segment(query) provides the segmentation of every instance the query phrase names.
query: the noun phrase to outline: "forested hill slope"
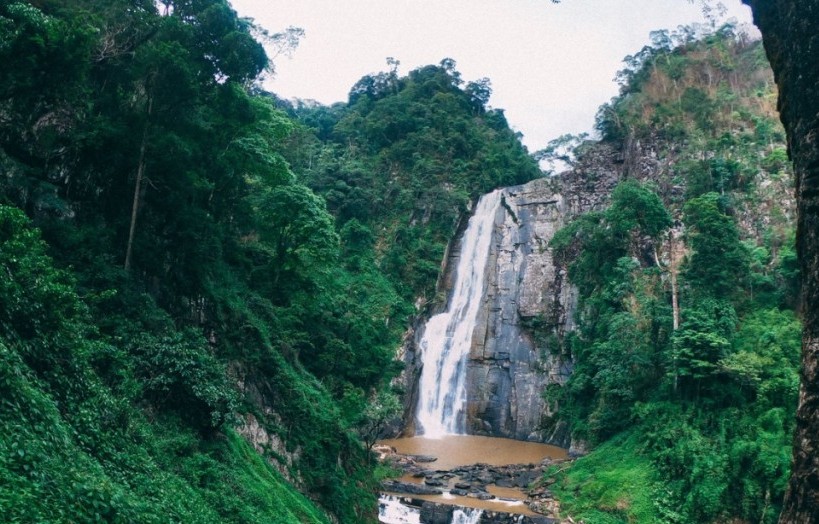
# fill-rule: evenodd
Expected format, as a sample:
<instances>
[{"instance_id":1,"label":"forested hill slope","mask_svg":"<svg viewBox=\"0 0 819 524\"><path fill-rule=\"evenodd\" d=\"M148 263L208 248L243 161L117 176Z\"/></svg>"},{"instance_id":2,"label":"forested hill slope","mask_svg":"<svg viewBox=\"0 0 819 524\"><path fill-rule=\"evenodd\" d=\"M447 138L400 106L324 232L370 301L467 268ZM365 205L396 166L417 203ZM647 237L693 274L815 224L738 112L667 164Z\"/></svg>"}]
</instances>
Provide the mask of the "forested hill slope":
<instances>
[{"instance_id":1,"label":"forested hill slope","mask_svg":"<svg viewBox=\"0 0 819 524\"><path fill-rule=\"evenodd\" d=\"M328 108L303 105L293 110L309 131L294 134L301 145L285 154L302 180L315 191L326 198L329 211L334 214L342 231L365 235L371 244L368 248L377 265L396 287L402 299L426 302L433 298L445 247L455 235L456 227L478 197L496 188L523 183L541 175L540 170L507 124L502 110L486 108L492 89L487 78L465 83L451 59L445 59L437 66L430 65L412 71L405 77L398 77L394 61L391 71L365 76L351 90L348 104Z\"/></svg>"},{"instance_id":2,"label":"forested hill slope","mask_svg":"<svg viewBox=\"0 0 819 524\"><path fill-rule=\"evenodd\" d=\"M586 179L591 185L602 174L616 172L622 179L605 208L584 215L556 234L550 245L579 291L578 330L562 342L575 367L566 386L555 386L547 393L576 440L588 442L594 451L560 476L555 486L566 507L589 522L776 522L788 478L797 394L801 326L795 311L798 293L794 233L793 178L775 108L775 86L759 42L749 42L728 26L699 41L686 31L654 33L653 44L626 60L621 95L602 108L597 118L603 141L583 143L577 150L572 176Z\"/></svg>"},{"instance_id":3,"label":"forested hill slope","mask_svg":"<svg viewBox=\"0 0 819 524\"><path fill-rule=\"evenodd\" d=\"M0 349L0 520L12 522L327 522L374 522L377 483L367 448L377 427L397 404L385 386L396 371L391 359L418 296L431 296L443 251L472 197L500 185L528 180L540 173L499 112L485 109L488 82L462 85L450 60L400 78L393 72L367 77L354 87L349 106L300 109L289 116L253 83L269 63L252 27L221 0L149 2L0 1Z\"/></svg>"}]
</instances>

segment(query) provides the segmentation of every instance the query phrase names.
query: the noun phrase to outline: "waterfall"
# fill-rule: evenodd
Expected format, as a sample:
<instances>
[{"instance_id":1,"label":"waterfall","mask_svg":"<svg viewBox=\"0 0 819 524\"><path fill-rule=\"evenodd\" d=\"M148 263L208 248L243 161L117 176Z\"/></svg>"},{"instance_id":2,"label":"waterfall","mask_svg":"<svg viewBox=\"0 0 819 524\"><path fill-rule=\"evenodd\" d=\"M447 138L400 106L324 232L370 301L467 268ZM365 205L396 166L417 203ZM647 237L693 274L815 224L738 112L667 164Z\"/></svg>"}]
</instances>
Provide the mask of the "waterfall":
<instances>
[{"instance_id":1,"label":"waterfall","mask_svg":"<svg viewBox=\"0 0 819 524\"><path fill-rule=\"evenodd\" d=\"M379 500L379 522L383 524L420 524L420 511L416 508L412 508L402 503L400 499L396 497L387 495L382 495Z\"/></svg>"},{"instance_id":2,"label":"waterfall","mask_svg":"<svg viewBox=\"0 0 819 524\"><path fill-rule=\"evenodd\" d=\"M458 508L453 513L451 524L478 524L483 512L481 509L469 508Z\"/></svg>"},{"instance_id":3,"label":"waterfall","mask_svg":"<svg viewBox=\"0 0 819 524\"><path fill-rule=\"evenodd\" d=\"M408 506L404 504L400 498L389 495L382 495L379 500L379 514L378 519L381 524L421 524L419 508ZM478 524L483 513L482 509L460 507L453 510L450 524Z\"/></svg>"},{"instance_id":4,"label":"waterfall","mask_svg":"<svg viewBox=\"0 0 819 524\"><path fill-rule=\"evenodd\" d=\"M480 199L464 233L461 243L460 259L456 270L454 289L446 311L430 318L426 324L421 344L423 366L419 384L419 398L417 413L420 433L427 437L436 438L449 434L461 434L465 433L466 375L466 362L471 346L472 336L484 289L484 274L490 246L495 216L501 197L501 190L496 190Z\"/></svg>"}]
</instances>

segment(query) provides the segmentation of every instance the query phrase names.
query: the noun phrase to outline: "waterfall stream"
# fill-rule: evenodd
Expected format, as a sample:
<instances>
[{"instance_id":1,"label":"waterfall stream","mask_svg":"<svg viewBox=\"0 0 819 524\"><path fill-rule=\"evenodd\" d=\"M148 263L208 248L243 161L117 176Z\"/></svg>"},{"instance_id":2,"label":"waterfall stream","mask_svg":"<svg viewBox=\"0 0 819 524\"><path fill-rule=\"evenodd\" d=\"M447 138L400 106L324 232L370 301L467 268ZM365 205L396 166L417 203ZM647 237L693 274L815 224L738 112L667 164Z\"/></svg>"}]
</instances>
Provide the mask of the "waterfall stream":
<instances>
[{"instance_id":1,"label":"waterfall stream","mask_svg":"<svg viewBox=\"0 0 819 524\"><path fill-rule=\"evenodd\" d=\"M496 212L500 203L502 190L497 190L482 197L478 203L461 241L460 257L456 271L454 289L446 311L432 317L427 321L421 343L423 366L419 384L419 400L417 409L418 433L430 438L439 438L447 434L465 434L466 374L466 363L472 341L472 336L484 289L484 277Z\"/></svg>"},{"instance_id":2,"label":"waterfall stream","mask_svg":"<svg viewBox=\"0 0 819 524\"><path fill-rule=\"evenodd\" d=\"M379 522L382 524L420 524L420 511L416 508L412 508L402 503L400 498L387 495L382 495L379 500Z\"/></svg>"},{"instance_id":3,"label":"waterfall stream","mask_svg":"<svg viewBox=\"0 0 819 524\"><path fill-rule=\"evenodd\" d=\"M478 524L479 520L483 513L483 510L471 508L460 508L453 511L452 524Z\"/></svg>"},{"instance_id":4,"label":"waterfall stream","mask_svg":"<svg viewBox=\"0 0 819 524\"><path fill-rule=\"evenodd\" d=\"M379 502L379 522L382 524L420 524L420 512L418 508L408 506L404 504L400 498L388 495L381 495ZM458 508L453 511L452 516L451 524L478 524L483 513L483 509L471 508Z\"/></svg>"}]
</instances>

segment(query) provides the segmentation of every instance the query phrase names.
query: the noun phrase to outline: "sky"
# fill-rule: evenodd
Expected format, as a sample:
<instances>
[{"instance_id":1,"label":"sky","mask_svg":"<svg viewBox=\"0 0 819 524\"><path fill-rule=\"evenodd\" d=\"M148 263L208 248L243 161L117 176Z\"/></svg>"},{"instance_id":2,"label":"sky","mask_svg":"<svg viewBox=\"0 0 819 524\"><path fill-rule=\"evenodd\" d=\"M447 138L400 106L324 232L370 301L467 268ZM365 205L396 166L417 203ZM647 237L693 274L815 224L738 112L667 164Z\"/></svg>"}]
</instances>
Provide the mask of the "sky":
<instances>
[{"instance_id":1,"label":"sky","mask_svg":"<svg viewBox=\"0 0 819 524\"><path fill-rule=\"evenodd\" d=\"M592 131L596 109L617 94L618 88L613 79L626 55L636 53L649 42L649 31L706 21L699 4L684 0L563 0L559 5L546 0L230 0L240 16L253 18L257 24L274 34L292 25L304 29L305 36L291 57L280 56L275 59L275 74L265 80L265 87L283 98L311 99L327 105L346 100L351 86L364 75L388 70L387 56L400 60L399 75L424 65L437 64L444 58L453 58L465 82L488 76L493 90L490 106L504 110L511 127L523 134L523 143L534 152L562 134ZM738 23L751 25L751 11L738 0L721 0L727 10L721 20L735 19Z\"/></svg>"}]
</instances>

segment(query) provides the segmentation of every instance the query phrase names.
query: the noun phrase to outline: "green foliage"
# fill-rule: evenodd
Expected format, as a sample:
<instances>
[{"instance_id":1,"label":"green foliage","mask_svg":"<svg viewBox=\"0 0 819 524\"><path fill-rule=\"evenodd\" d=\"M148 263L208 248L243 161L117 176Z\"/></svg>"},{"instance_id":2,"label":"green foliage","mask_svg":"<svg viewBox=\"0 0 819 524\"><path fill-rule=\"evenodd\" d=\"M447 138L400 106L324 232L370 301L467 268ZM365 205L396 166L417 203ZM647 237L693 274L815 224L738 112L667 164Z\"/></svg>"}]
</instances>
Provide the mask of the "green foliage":
<instances>
[{"instance_id":1,"label":"green foliage","mask_svg":"<svg viewBox=\"0 0 819 524\"><path fill-rule=\"evenodd\" d=\"M62 447L78 456L75 470L64 474L38 462L35 472L56 479L52 498L43 496L43 508L59 513L79 499L81 512L91 507L63 486L100 486L108 520L210 522L218 521L323 522L329 520L259 462L245 475L236 456L250 453L238 446L231 431L249 411L282 440L296 459L276 453L267 458L288 466L301 485L341 522L371 522L374 486L369 456L355 433L368 405L363 400L341 416L340 403L347 389L369 400L395 370L390 357L410 308L375 264L375 240L364 242L348 227L344 248L358 251L356 262L339 260L339 234L322 197L296 181L282 152L296 124L276 106L274 98L250 87L269 62L248 21L239 18L226 1L94 4L58 0L43 3L7 2L0 4L0 54L6 63L0 95L0 202L14 204L32 219L45 239L16 208L0 206L0 269L0 338L31 380L27 391L53 404L71 441ZM259 393L268 377L276 376L291 389ZM133 224L133 255L128 268L122 267ZM356 199L354 207L373 209L369 193ZM297 29L270 38L289 46ZM76 512L43 520L91 520ZM35 431L24 436L32 446L46 437ZM286 414L300 419L291 428L281 426ZM21 494L46 489L17 483ZM487 84L477 84L472 95L480 99ZM145 177L139 192L134 184L137 171ZM310 395L293 396L301 387Z\"/></svg>"},{"instance_id":2,"label":"green foliage","mask_svg":"<svg viewBox=\"0 0 819 524\"><path fill-rule=\"evenodd\" d=\"M161 338L146 332L118 347L116 339L98 340L87 310L67 273L54 267L37 232L18 210L0 205L0 269L7 278L3 280L0 354L0 506L8 522L168 522L328 522L324 515L279 476L233 432L219 433L225 414L231 411L235 392L228 386L224 370L208 351L200 334L187 330ZM143 320L161 313L143 311ZM150 402L151 410L140 409L143 401Z\"/></svg>"},{"instance_id":3,"label":"green foliage","mask_svg":"<svg viewBox=\"0 0 819 524\"><path fill-rule=\"evenodd\" d=\"M570 512L588 522L776 522L789 473L791 434L797 397L801 326L793 311L796 295L791 175L772 106L771 82L758 59L760 44L738 41L726 27L715 34L675 48L672 34L654 34L652 46L627 59L621 95L600 110L598 124L610 146L623 148L626 175L651 178L659 195L632 181L618 185L607 208L582 215L555 234L551 244L557 263L568 268L570 279L579 289L578 330L565 341L571 350L573 373L565 386L552 385L545 395L559 404L558 416L570 424L575 438L599 447L557 478L556 491ZM644 142L663 168L648 175L629 166L636 142ZM629 485L636 471L644 473L637 488ZM662 234L672 223L669 216L675 217L674 233Z\"/></svg>"},{"instance_id":4,"label":"green foliage","mask_svg":"<svg viewBox=\"0 0 819 524\"><path fill-rule=\"evenodd\" d=\"M4 276L0 285L0 330L4 339L17 341L27 364L40 372L49 372L64 363L69 365L78 351L77 345L82 336L88 334L88 327L74 319L84 317L85 311L73 289L73 281L67 273L56 270L45 253L46 247L40 237L39 231L30 227L27 219L20 210L6 206L0 206L0 267Z\"/></svg>"},{"instance_id":5,"label":"green foliage","mask_svg":"<svg viewBox=\"0 0 819 524\"><path fill-rule=\"evenodd\" d=\"M719 384L718 363L729 355L731 348L731 342L738 319L733 307L729 303L707 299L686 310L685 319L672 336L672 352L673 366L671 372L674 376L675 384L684 396L700 398L702 387L708 388ZM716 391L710 391L708 397L714 400L719 399Z\"/></svg>"},{"instance_id":6,"label":"green foliage","mask_svg":"<svg viewBox=\"0 0 819 524\"><path fill-rule=\"evenodd\" d=\"M224 419L236 410L236 393L227 378L224 367L210 352L200 334L190 330L172 333L160 338L150 335L140 334L128 343L128 351L136 360L134 368L134 378L140 382L143 396L152 405L164 410L175 411L193 427L205 429L221 427Z\"/></svg>"},{"instance_id":7,"label":"green foliage","mask_svg":"<svg viewBox=\"0 0 819 524\"><path fill-rule=\"evenodd\" d=\"M285 303L297 291L313 291L318 284L317 279L331 267L338 253L338 237L335 231L332 219L326 210L324 202L307 188L294 184L270 188L261 186L249 197L257 224L255 234L245 242L245 249L251 264L251 286L276 302Z\"/></svg>"},{"instance_id":8,"label":"green foliage","mask_svg":"<svg viewBox=\"0 0 819 524\"><path fill-rule=\"evenodd\" d=\"M628 426L632 404L652 394L662 373L662 358L658 348L668 345L671 317L669 307L665 302L660 273L653 258L642 261L632 253L651 252L653 244L671 223L670 215L656 194L647 187L634 181L624 181L613 191L610 207L604 211L585 214L556 233L550 244L559 263L569 263L569 277L581 292L581 328L578 336L570 342L575 365L566 392L556 394L575 408L571 416L576 422L576 434L595 441L602 440Z\"/></svg>"},{"instance_id":9,"label":"green foliage","mask_svg":"<svg viewBox=\"0 0 819 524\"><path fill-rule=\"evenodd\" d=\"M685 203L684 212L686 224L692 231L690 242L693 253L686 266L686 277L692 287L696 290L695 294L716 297L728 297L743 290L747 281L749 259L744 245L740 242L739 235L734 219L726 213L723 199L717 193L708 193Z\"/></svg>"},{"instance_id":10,"label":"green foliage","mask_svg":"<svg viewBox=\"0 0 819 524\"><path fill-rule=\"evenodd\" d=\"M568 469L564 466L554 466L545 474L547 478L555 478L557 482L550 486L561 502L561 508L576 519L580 518L590 524L606 524L662 522L659 505L662 486L655 468L647 456L641 452L641 443L638 433L632 432L614 438L597 448L594 453L576 460Z\"/></svg>"},{"instance_id":11,"label":"green foliage","mask_svg":"<svg viewBox=\"0 0 819 524\"><path fill-rule=\"evenodd\" d=\"M522 183L540 175L539 169L507 124L501 111L485 108L490 87L487 78L467 83L464 89L453 60L443 60L440 66L425 66L399 78L395 70L362 78L352 90L347 108L301 108L296 114L317 133L311 138L314 152L305 158L288 153L294 169L306 184L327 200L328 208L343 229L350 219L369 229L373 237L372 261L394 284L405 304L412 304L418 296L432 297L443 253L460 220L468 211L468 202L497 187Z\"/></svg>"},{"instance_id":12,"label":"green foliage","mask_svg":"<svg viewBox=\"0 0 819 524\"><path fill-rule=\"evenodd\" d=\"M618 271L620 260L634 250L643 234L651 239L657 238L671 223L670 215L657 195L651 188L632 180L619 183L612 194L610 207L603 213L591 212L580 217L562 230L557 232L550 243L558 260L571 258L571 251L580 250L569 266L569 274L572 282L580 288L582 295L587 296L596 290L601 291L610 280L609 276Z\"/></svg>"},{"instance_id":13,"label":"green foliage","mask_svg":"<svg viewBox=\"0 0 819 524\"><path fill-rule=\"evenodd\" d=\"M734 352L720 362L720 366L738 382L743 391L764 408L775 408L781 406L793 406L797 403L799 358L801 351L801 323L792 311L773 309L759 309L748 314L734 337Z\"/></svg>"},{"instance_id":14,"label":"green foliage","mask_svg":"<svg viewBox=\"0 0 819 524\"><path fill-rule=\"evenodd\" d=\"M617 186L611 195L611 205L606 213L607 219L615 230L615 234L620 235L628 234L637 228L644 234L654 239L671 225L670 215L657 195L648 188L633 181L625 181Z\"/></svg>"}]
</instances>

